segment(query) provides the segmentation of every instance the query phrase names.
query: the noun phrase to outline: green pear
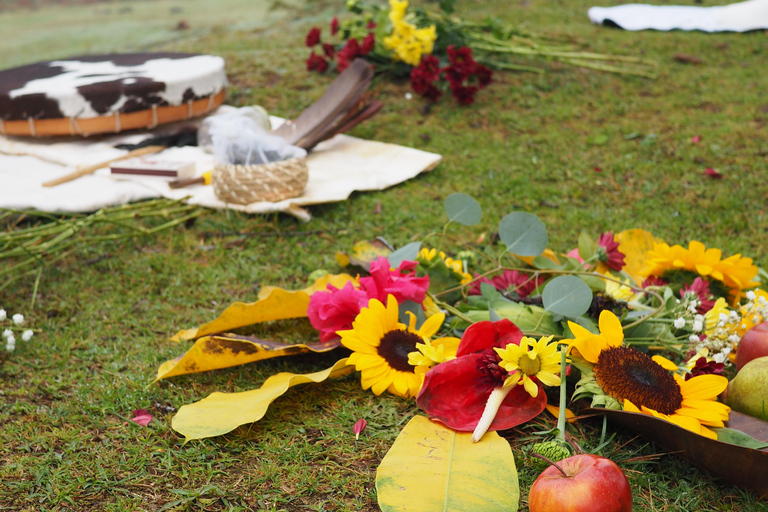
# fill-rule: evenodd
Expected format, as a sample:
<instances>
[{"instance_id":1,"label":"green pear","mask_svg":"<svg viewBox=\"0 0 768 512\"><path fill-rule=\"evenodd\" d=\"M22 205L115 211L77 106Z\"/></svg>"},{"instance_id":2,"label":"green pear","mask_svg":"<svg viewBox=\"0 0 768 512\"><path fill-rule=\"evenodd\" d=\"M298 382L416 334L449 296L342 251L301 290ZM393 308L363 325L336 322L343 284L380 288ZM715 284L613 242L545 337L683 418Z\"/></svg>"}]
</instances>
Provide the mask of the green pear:
<instances>
[{"instance_id":1,"label":"green pear","mask_svg":"<svg viewBox=\"0 0 768 512\"><path fill-rule=\"evenodd\" d=\"M768 420L768 355L753 360L745 364L729 384L723 401L734 410L761 419Z\"/></svg>"}]
</instances>

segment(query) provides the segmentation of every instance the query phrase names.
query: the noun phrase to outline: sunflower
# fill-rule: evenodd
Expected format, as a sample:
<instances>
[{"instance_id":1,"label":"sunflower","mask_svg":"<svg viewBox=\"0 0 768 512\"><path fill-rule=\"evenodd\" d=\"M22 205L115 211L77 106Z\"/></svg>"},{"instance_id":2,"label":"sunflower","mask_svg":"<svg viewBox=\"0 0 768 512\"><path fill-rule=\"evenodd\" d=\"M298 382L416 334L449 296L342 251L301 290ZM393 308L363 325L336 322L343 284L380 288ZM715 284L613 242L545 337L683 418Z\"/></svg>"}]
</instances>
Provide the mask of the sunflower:
<instances>
[{"instance_id":1,"label":"sunflower","mask_svg":"<svg viewBox=\"0 0 768 512\"><path fill-rule=\"evenodd\" d=\"M648 259L645 266L641 272L642 277L656 276L663 277L678 271L689 272L707 279L712 283L720 283L729 290L734 300L738 300L742 295L742 290L748 289L760 284L752 280L758 274L758 269L750 258L744 258L739 254L727 258L721 259L722 254L720 249L712 248L707 249L703 243L694 240L690 242L687 249L679 245L670 246L662 242L655 244L653 249L646 254Z\"/></svg>"},{"instance_id":2,"label":"sunflower","mask_svg":"<svg viewBox=\"0 0 768 512\"><path fill-rule=\"evenodd\" d=\"M636 349L623 345L623 331L619 320L611 311L602 311L599 320L600 335L596 335L577 324L569 321L569 326L575 337L570 344L592 367L595 381L605 394L617 400L626 411L643 413L667 420L689 430L716 440L718 436L707 427L723 427L730 410L727 406L716 401L716 397L727 387L728 382L725 377L717 375L701 375L688 380L668 370L677 370L677 366L662 359L662 364Z\"/></svg>"},{"instance_id":3,"label":"sunflower","mask_svg":"<svg viewBox=\"0 0 768 512\"><path fill-rule=\"evenodd\" d=\"M371 299L367 308L362 308L352 324L352 330L338 331L343 345L353 351L348 362L362 373L361 382L363 389L371 389L377 396L386 391L407 398L415 396L421 387L422 377L415 373L415 367L408 363L410 353L417 350L417 344L427 343L442 325L444 318L444 314L436 314L427 319L417 331L413 320L410 327L398 322L398 301L393 295L388 295L386 308L378 299Z\"/></svg>"},{"instance_id":4,"label":"sunflower","mask_svg":"<svg viewBox=\"0 0 768 512\"><path fill-rule=\"evenodd\" d=\"M557 351L557 343L551 343L553 336L543 337L538 341L529 337L523 337L519 345L510 344L503 348L493 348L501 359L498 364L509 372L509 376L505 380L503 386L522 385L527 392L534 398L538 396L539 386L531 379L535 377L543 384L549 386L556 386L560 384L560 378L554 374L560 370L560 357Z\"/></svg>"}]
</instances>

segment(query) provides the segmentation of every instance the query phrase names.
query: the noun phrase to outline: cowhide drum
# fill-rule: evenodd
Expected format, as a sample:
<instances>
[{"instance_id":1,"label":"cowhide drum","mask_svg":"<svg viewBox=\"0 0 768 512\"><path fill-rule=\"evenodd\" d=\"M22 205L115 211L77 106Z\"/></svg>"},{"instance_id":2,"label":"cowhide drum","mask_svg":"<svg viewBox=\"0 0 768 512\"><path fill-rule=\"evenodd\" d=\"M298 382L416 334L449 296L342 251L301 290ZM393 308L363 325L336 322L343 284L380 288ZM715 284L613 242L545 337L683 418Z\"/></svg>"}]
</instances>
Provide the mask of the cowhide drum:
<instances>
[{"instance_id":1,"label":"cowhide drum","mask_svg":"<svg viewBox=\"0 0 768 512\"><path fill-rule=\"evenodd\" d=\"M218 107L224 101L226 81L223 59L216 56L179 53L135 53L76 57L38 63L0 71L0 134L29 136L58 135L86 135L152 127L160 124L182 120L204 114Z\"/></svg>"}]
</instances>

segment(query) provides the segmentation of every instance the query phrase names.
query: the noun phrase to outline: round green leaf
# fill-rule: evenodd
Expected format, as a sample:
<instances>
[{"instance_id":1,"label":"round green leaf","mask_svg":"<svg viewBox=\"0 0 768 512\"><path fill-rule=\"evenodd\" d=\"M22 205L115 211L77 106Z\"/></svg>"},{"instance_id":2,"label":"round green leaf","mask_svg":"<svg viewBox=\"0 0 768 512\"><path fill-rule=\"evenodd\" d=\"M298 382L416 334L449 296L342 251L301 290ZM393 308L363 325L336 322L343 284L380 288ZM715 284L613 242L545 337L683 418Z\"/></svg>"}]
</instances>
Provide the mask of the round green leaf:
<instances>
[{"instance_id":1,"label":"round green leaf","mask_svg":"<svg viewBox=\"0 0 768 512\"><path fill-rule=\"evenodd\" d=\"M476 224L482 219L482 210L480 204L473 198L467 194L459 193L453 193L448 196L443 204L447 215L450 221L459 223L468 226Z\"/></svg>"},{"instance_id":2,"label":"round green leaf","mask_svg":"<svg viewBox=\"0 0 768 512\"><path fill-rule=\"evenodd\" d=\"M538 256L547 248L548 242L548 237L545 225L542 222L537 216L529 213L521 212L514 212L505 216L501 221L499 225L499 235L502 241L506 246L508 251L520 256Z\"/></svg>"},{"instance_id":3,"label":"round green leaf","mask_svg":"<svg viewBox=\"0 0 768 512\"><path fill-rule=\"evenodd\" d=\"M576 317L586 313L590 306L592 301L592 292L587 284L582 280L575 276L566 275L556 277L546 284L542 294L542 299L544 307L549 312L567 317Z\"/></svg>"},{"instance_id":4,"label":"round green leaf","mask_svg":"<svg viewBox=\"0 0 768 512\"><path fill-rule=\"evenodd\" d=\"M415 261L418 255L422 242L412 242L402 247L390 254L387 258L391 267L396 268L404 261Z\"/></svg>"}]
</instances>

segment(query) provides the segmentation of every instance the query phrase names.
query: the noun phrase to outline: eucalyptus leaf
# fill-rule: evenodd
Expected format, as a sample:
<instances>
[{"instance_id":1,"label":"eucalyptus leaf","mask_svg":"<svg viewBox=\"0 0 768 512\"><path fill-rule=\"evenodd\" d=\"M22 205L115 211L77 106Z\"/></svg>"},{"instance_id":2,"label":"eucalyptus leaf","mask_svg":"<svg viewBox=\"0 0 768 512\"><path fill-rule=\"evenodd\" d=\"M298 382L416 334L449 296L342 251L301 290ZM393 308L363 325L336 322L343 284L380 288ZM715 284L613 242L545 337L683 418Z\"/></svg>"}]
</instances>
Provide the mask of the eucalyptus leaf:
<instances>
[{"instance_id":1,"label":"eucalyptus leaf","mask_svg":"<svg viewBox=\"0 0 768 512\"><path fill-rule=\"evenodd\" d=\"M533 257L540 255L547 248L548 242L548 237L545 225L536 215L524 212L514 212L507 215L500 221L499 228L499 236L509 252L520 256Z\"/></svg>"},{"instance_id":2,"label":"eucalyptus leaf","mask_svg":"<svg viewBox=\"0 0 768 512\"><path fill-rule=\"evenodd\" d=\"M419 329L426 319L422 306L417 302L408 300L399 305L399 322L409 326L411 316L406 313L410 312L416 316L416 329Z\"/></svg>"},{"instance_id":3,"label":"eucalyptus leaf","mask_svg":"<svg viewBox=\"0 0 768 512\"><path fill-rule=\"evenodd\" d=\"M565 275L567 276L558 276L547 283L542 294L542 299L545 310L566 317L577 317L584 314L590 307L592 300L592 292L587 284L581 279L575 276Z\"/></svg>"},{"instance_id":4,"label":"eucalyptus leaf","mask_svg":"<svg viewBox=\"0 0 768 512\"><path fill-rule=\"evenodd\" d=\"M493 322L495 322L501 320L501 318L496 312L493 308L489 303L489 320Z\"/></svg>"},{"instance_id":5,"label":"eucalyptus leaf","mask_svg":"<svg viewBox=\"0 0 768 512\"><path fill-rule=\"evenodd\" d=\"M481 294L483 297L490 301L496 300L497 298L501 297L501 293L492 285L488 283L483 282L480 286Z\"/></svg>"},{"instance_id":6,"label":"eucalyptus leaf","mask_svg":"<svg viewBox=\"0 0 768 512\"><path fill-rule=\"evenodd\" d=\"M594 241L585 231L581 231L578 240L578 251L579 255L583 260L587 261L591 259L594 255L597 249L596 243Z\"/></svg>"},{"instance_id":7,"label":"eucalyptus leaf","mask_svg":"<svg viewBox=\"0 0 768 512\"><path fill-rule=\"evenodd\" d=\"M461 224L469 226L477 224L482 219L482 209L480 205L475 199L468 195L463 193L452 193L445 199L444 206L445 210L450 222L457 222Z\"/></svg>"},{"instance_id":8,"label":"eucalyptus leaf","mask_svg":"<svg viewBox=\"0 0 768 512\"><path fill-rule=\"evenodd\" d=\"M754 438L743 432L729 428L713 428L713 429L717 435L717 440L726 443L759 450L766 448L768 448L768 443L762 442Z\"/></svg>"},{"instance_id":9,"label":"eucalyptus leaf","mask_svg":"<svg viewBox=\"0 0 768 512\"><path fill-rule=\"evenodd\" d=\"M422 242L416 241L418 242L412 242L400 248L389 255L388 258L389 263L392 268L397 268L404 261L415 261L421 248Z\"/></svg>"},{"instance_id":10,"label":"eucalyptus leaf","mask_svg":"<svg viewBox=\"0 0 768 512\"><path fill-rule=\"evenodd\" d=\"M564 265L559 265L549 258L540 255L533 258L533 266L538 269L545 270L560 270L564 269Z\"/></svg>"},{"instance_id":11,"label":"eucalyptus leaf","mask_svg":"<svg viewBox=\"0 0 768 512\"><path fill-rule=\"evenodd\" d=\"M605 291L606 287L606 281L602 278L598 276L594 275L583 275L578 277L586 283L589 288L595 292Z\"/></svg>"}]
</instances>

